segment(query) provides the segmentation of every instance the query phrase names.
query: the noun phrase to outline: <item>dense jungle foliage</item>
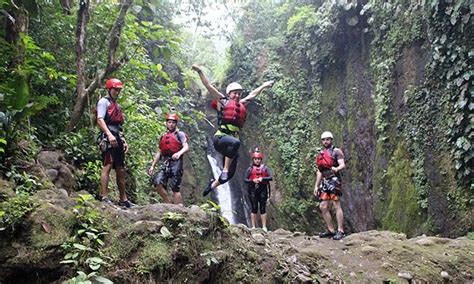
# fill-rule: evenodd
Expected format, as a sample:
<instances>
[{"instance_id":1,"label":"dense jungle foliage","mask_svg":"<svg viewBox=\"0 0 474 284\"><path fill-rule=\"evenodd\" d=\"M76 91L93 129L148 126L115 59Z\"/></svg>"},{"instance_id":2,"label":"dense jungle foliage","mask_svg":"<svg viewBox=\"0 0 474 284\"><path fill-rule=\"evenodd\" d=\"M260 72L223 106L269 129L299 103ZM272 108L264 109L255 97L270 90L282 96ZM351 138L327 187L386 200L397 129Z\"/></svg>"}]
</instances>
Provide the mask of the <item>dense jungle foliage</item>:
<instances>
[{"instance_id":1,"label":"dense jungle foliage","mask_svg":"<svg viewBox=\"0 0 474 284\"><path fill-rule=\"evenodd\" d=\"M246 132L246 143L263 145L270 157L268 162L274 169L277 185L284 196L276 206L280 223L295 229L310 230L319 225L313 216L317 208L312 198L315 177L314 159L319 147L319 134L328 129L336 135L335 142L345 151L348 167L344 175L344 195L342 201L349 227L357 231L377 227L414 234L429 232L455 236L473 229L473 162L474 152L471 145L473 136L472 41L472 17L474 6L468 1L400 1L341 1L288 1L284 3L256 2L248 5L238 27L238 35L231 45L229 57L231 61L227 81L238 80L250 89L261 81L270 79L277 80L271 95L261 97L253 109L258 115Z\"/></svg>"},{"instance_id":2,"label":"dense jungle foliage","mask_svg":"<svg viewBox=\"0 0 474 284\"><path fill-rule=\"evenodd\" d=\"M189 1L187 13L179 10L182 1L91 1L0 0L0 158L1 162L0 231L14 231L26 215L38 208L40 203L32 194L51 185L35 173L35 159L41 150L60 150L74 167L77 183L66 190L97 192L101 166L96 140L98 133L94 116L96 101L106 93L103 87L106 78L118 77L126 84L119 100L126 114L125 134L131 150L127 157L128 172L127 189L132 201L141 204L155 203L161 199L151 190L146 170L156 149L157 139L165 129L164 114L175 110L183 120L180 126L189 134L192 152L187 157L192 178L186 202L192 204L202 201L200 191L207 183L209 172L205 155L207 123L203 114L208 102L190 68L192 63L201 64L218 87L237 80L249 91L267 80L276 80L272 90L264 92L250 107L250 115L243 133L242 155L255 145L262 147L275 176L276 193L271 203L272 226L314 233L322 228L317 202L313 198L315 175L314 158L320 147L319 135L326 130L334 132L336 145L344 150L348 167L344 174L344 194L342 200L348 232L387 229L413 235L425 233L459 237L473 231L473 126L472 50L474 5L466 0L394 1L249 1L239 13L229 10L238 26L234 33L225 35L232 43L224 59L208 40L172 22L179 15L200 15L211 2ZM91 204L91 196L80 194L66 220L55 222L71 233L62 245L64 256L63 262L79 273L73 280L79 282L92 278L104 280L95 274L105 265L104 236L112 233ZM170 213L163 218L173 223L183 216ZM200 255L208 258L208 267L218 260L212 255ZM217 205L210 203L205 209L216 211ZM168 238L171 232L161 230L161 237ZM158 246L152 253L161 254L163 248Z\"/></svg>"},{"instance_id":3,"label":"dense jungle foliage","mask_svg":"<svg viewBox=\"0 0 474 284\"><path fill-rule=\"evenodd\" d=\"M118 45L112 57L120 67L110 73L110 55L113 36L122 6L114 1L101 1L97 3L88 3L88 21L85 34L84 70L81 75L76 67L78 55L77 47L79 19L78 9L56 1L24 1L18 5L2 0L1 52L0 112L2 125L0 136L0 146L3 174L14 180L19 187L30 178L25 171L25 162L32 160L40 149L59 149L64 151L67 157L81 172L77 188L95 192L99 178L100 164L96 141L98 133L95 123L94 113L97 100L105 94L104 83L106 78L114 77L122 79L126 86L119 99L126 116L126 136L132 150L127 160L129 171L128 187L135 202L147 202L155 200L143 189L148 188L148 178L144 171L156 149L156 140L165 129L163 116L174 108L181 117L189 130L197 127L197 122L202 119L202 114L195 107L195 98L191 95L188 63L193 55L187 51L185 42L189 37L170 21L177 11L173 3L149 2L135 2L125 15L123 28L118 33ZM78 125L71 132L68 128L73 114L79 88L78 76L84 76L87 89L92 91L87 95L85 107ZM195 146L202 142L204 137L195 129L191 141ZM98 85L93 85L94 79L105 73ZM18 20L26 17L24 27Z\"/></svg>"},{"instance_id":4,"label":"dense jungle foliage","mask_svg":"<svg viewBox=\"0 0 474 284\"><path fill-rule=\"evenodd\" d=\"M251 107L252 115L244 132L244 152L252 145L262 146L275 173L280 199L273 203L274 225L313 232L322 225L316 216L317 204L312 197L314 182L314 157L318 151L320 132L330 129L336 136L335 142L345 151L348 164L344 179L345 186L343 203L349 228L352 232L381 227L414 235L427 232L448 235L461 235L472 230L473 177L472 122L472 18L474 7L467 1L365 1L342 3L335 1L250 1L244 8L235 33L228 36L232 43L226 58L217 58L215 49L202 38L195 38L171 20L179 13L176 3L157 1L116 2L112 1L88 2L27 0L16 3L3 0L0 4L2 24L0 30L0 139L1 169L3 176L15 185L16 192L21 193L16 220L35 206L25 196L47 186L29 171L40 149L60 149L78 170L78 183L75 189L96 193L101 166L96 145L97 130L94 120L94 103L105 93L103 82L111 76L122 79L126 86L119 100L126 113L125 134L132 150L127 158L129 171L128 188L132 200L143 205L160 199L151 191L145 171L155 150L157 137L164 131L163 116L174 107L184 122L182 126L190 135L193 152L189 159L197 187L205 186L208 175L204 152L206 140L202 126L206 101L201 95L189 68L191 63L201 64L213 70L214 78L226 77L218 85L237 80L249 89L268 79L276 80L272 91L259 97ZM205 3L191 1L190 7L200 10ZM190 204L200 199L193 195ZM7 216L3 208L0 217Z\"/></svg>"}]
</instances>

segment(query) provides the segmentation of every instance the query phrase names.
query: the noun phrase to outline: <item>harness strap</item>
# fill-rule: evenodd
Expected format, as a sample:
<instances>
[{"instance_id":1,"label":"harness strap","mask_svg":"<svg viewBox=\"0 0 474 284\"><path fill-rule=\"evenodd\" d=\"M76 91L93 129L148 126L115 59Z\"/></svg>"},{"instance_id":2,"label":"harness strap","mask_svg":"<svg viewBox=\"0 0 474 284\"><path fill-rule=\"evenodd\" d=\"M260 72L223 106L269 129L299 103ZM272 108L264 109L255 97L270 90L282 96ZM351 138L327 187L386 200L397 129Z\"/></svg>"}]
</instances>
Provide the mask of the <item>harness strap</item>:
<instances>
[{"instance_id":1,"label":"harness strap","mask_svg":"<svg viewBox=\"0 0 474 284\"><path fill-rule=\"evenodd\" d=\"M228 128L226 124L222 124L219 126L219 130L224 133L230 135L235 136L239 134L239 132L237 131L233 131Z\"/></svg>"}]
</instances>

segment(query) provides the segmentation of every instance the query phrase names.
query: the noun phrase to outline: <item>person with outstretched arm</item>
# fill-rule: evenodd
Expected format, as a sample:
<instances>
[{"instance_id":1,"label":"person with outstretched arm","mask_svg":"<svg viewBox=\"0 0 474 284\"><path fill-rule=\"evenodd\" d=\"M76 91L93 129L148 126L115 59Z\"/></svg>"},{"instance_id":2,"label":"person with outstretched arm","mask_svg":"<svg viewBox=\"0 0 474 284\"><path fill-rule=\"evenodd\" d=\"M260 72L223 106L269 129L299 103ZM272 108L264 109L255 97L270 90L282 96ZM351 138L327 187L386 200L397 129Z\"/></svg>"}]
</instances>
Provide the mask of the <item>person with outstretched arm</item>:
<instances>
[{"instance_id":1,"label":"person with outstretched arm","mask_svg":"<svg viewBox=\"0 0 474 284\"><path fill-rule=\"evenodd\" d=\"M203 84L211 95L218 101L216 107L220 117L218 128L213 138L213 143L214 147L224 158L224 164L223 169L218 179L211 179L203 193L204 196L208 195L216 187L229 181L235 173L238 159L238 150L240 146L239 133L244 125L247 113L247 104L265 89L272 87L274 81L267 81L257 88L251 91L249 95L242 99L243 88L239 83L235 82L230 83L226 89L226 94L223 94L212 86L199 65L193 64L192 68L199 76Z\"/></svg>"}]
</instances>

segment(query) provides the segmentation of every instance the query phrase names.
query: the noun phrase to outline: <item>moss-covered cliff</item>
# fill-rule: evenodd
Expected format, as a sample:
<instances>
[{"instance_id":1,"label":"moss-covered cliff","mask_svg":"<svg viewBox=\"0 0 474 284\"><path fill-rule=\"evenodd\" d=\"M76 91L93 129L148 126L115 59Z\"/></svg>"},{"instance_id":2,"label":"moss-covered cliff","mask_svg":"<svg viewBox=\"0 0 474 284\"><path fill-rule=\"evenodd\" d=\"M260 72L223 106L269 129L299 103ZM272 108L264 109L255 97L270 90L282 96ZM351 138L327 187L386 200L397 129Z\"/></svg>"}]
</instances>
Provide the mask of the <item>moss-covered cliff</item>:
<instances>
[{"instance_id":1,"label":"moss-covered cliff","mask_svg":"<svg viewBox=\"0 0 474 284\"><path fill-rule=\"evenodd\" d=\"M472 74L469 63L472 40L472 8L468 1L417 3L410 1L345 3L296 1L280 5L259 3L250 4L239 26L239 35L232 45L230 53L232 61L228 74L228 80L238 80L250 89L265 79L276 79L271 95L263 95L251 107L252 115L244 133L245 145L261 144L269 157L267 162L274 169L277 187L282 198L273 205L275 222L286 227L314 231L322 226L316 217L317 205L312 199L315 176L314 157L319 146L319 134L328 129L336 135L335 144L344 150L348 166L343 178L344 188L343 205L349 230L360 231L375 228L388 228L412 235L428 232L452 236L461 235L473 230L472 163L474 154L471 146L472 136Z\"/></svg>"}]
</instances>

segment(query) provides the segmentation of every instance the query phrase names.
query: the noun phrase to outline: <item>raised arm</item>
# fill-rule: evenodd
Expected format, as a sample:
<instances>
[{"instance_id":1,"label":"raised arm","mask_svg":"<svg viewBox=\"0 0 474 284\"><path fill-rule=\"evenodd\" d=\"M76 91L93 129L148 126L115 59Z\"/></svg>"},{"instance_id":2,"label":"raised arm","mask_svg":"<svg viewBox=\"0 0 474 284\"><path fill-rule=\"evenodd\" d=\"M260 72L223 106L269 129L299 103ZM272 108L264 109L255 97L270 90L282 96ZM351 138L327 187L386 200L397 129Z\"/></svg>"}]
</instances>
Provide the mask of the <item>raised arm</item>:
<instances>
[{"instance_id":1,"label":"raised arm","mask_svg":"<svg viewBox=\"0 0 474 284\"><path fill-rule=\"evenodd\" d=\"M206 76L204 74L201 67L199 65L195 64L192 65L192 70L196 71L200 77L201 81L211 95L217 98L223 98L226 96L220 92L212 85L210 83Z\"/></svg>"},{"instance_id":2,"label":"raised arm","mask_svg":"<svg viewBox=\"0 0 474 284\"><path fill-rule=\"evenodd\" d=\"M266 88L271 88L274 82L275 81L267 81L257 88L252 91L249 95L241 100L239 101L242 103L247 103L251 100L253 99L259 94Z\"/></svg>"}]
</instances>

